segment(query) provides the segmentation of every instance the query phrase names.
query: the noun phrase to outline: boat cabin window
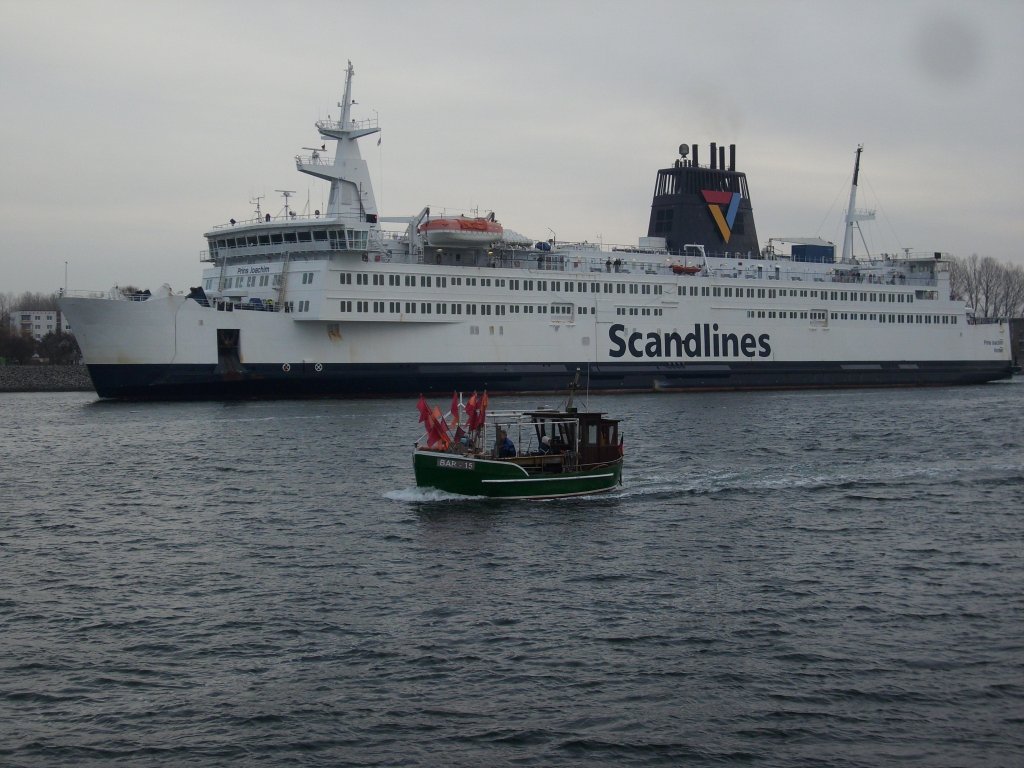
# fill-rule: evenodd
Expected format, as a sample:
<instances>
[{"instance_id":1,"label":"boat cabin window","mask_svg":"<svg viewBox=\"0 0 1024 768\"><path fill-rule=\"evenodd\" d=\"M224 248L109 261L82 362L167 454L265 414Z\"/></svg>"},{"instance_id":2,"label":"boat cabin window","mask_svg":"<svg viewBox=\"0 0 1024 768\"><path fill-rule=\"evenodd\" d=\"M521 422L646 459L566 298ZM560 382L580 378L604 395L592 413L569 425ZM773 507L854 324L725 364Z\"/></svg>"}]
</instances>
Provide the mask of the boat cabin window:
<instances>
[{"instance_id":1,"label":"boat cabin window","mask_svg":"<svg viewBox=\"0 0 1024 768\"><path fill-rule=\"evenodd\" d=\"M284 235L284 242L289 243L293 243L297 242L296 232L285 232Z\"/></svg>"},{"instance_id":2,"label":"boat cabin window","mask_svg":"<svg viewBox=\"0 0 1024 768\"><path fill-rule=\"evenodd\" d=\"M271 235L271 242L274 244L281 244L283 241L283 237L281 233L275 233Z\"/></svg>"},{"instance_id":3,"label":"boat cabin window","mask_svg":"<svg viewBox=\"0 0 1024 768\"><path fill-rule=\"evenodd\" d=\"M311 242L311 233L308 231L298 231L298 242Z\"/></svg>"},{"instance_id":4,"label":"boat cabin window","mask_svg":"<svg viewBox=\"0 0 1024 768\"><path fill-rule=\"evenodd\" d=\"M327 230L313 230L313 239L316 241L327 241Z\"/></svg>"},{"instance_id":5,"label":"boat cabin window","mask_svg":"<svg viewBox=\"0 0 1024 768\"><path fill-rule=\"evenodd\" d=\"M255 246L258 244L257 237L254 235L250 235L246 237L246 246Z\"/></svg>"},{"instance_id":6,"label":"boat cabin window","mask_svg":"<svg viewBox=\"0 0 1024 768\"><path fill-rule=\"evenodd\" d=\"M269 235L258 235L258 241L260 245L269 245Z\"/></svg>"}]
</instances>

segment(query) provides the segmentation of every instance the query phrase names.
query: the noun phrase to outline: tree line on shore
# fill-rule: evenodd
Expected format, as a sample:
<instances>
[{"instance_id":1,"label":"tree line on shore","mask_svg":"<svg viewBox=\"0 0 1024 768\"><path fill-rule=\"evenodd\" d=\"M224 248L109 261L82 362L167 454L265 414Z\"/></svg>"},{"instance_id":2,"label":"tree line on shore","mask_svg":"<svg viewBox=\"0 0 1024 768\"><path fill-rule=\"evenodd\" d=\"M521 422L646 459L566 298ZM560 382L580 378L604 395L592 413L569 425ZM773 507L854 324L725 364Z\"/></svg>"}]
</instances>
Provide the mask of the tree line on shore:
<instances>
[{"instance_id":1,"label":"tree line on shore","mask_svg":"<svg viewBox=\"0 0 1024 768\"><path fill-rule=\"evenodd\" d=\"M953 258L950 269L951 292L973 308L977 318L1024 318L1024 266L1001 263L991 256L980 257L975 254L966 258Z\"/></svg>"}]
</instances>

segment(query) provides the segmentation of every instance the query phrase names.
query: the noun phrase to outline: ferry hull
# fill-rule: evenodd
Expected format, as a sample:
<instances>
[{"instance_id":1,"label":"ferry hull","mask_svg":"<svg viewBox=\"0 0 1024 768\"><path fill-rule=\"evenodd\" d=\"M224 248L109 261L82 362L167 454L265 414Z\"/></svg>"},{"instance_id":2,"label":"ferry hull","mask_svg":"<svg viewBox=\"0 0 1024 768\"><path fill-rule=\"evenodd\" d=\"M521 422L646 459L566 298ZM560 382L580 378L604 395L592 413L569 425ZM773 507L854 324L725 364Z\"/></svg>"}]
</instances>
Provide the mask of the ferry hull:
<instances>
[{"instance_id":1,"label":"ferry hull","mask_svg":"<svg viewBox=\"0 0 1024 768\"><path fill-rule=\"evenodd\" d=\"M451 454L420 451L414 455L414 469L417 485L462 495L512 499L535 498L552 498L585 495L610 491L621 483L622 459L583 471L531 475L512 461L499 461L470 457L456 457Z\"/></svg>"},{"instance_id":2,"label":"ferry hull","mask_svg":"<svg viewBox=\"0 0 1024 768\"><path fill-rule=\"evenodd\" d=\"M585 362L578 361L555 364L519 363L486 364L468 363L346 364L289 362L240 366L239 370L224 371L212 364L90 364L88 368L98 395L105 398L141 400L221 400L225 399L408 396L420 393L484 390L495 393L522 393L562 391L578 369L591 392L658 391L722 391L856 387L900 387L978 384L1012 377L1011 365L1006 361L941 361L857 363L809 362L710 363L706 364Z\"/></svg>"}]
</instances>

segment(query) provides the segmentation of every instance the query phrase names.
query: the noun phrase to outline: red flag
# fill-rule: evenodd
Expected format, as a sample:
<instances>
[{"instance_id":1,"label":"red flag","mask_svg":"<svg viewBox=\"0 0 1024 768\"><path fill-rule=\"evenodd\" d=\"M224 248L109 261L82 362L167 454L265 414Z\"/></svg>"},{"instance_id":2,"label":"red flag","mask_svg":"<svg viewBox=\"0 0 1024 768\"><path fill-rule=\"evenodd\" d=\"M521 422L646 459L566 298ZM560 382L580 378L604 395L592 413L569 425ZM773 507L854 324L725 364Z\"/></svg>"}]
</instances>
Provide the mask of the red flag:
<instances>
[{"instance_id":1,"label":"red flag","mask_svg":"<svg viewBox=\"0 0 1024 768\"><path fill-rule=\"evenodd\" d=\"M479 424L477 420L478 412L478 399L477 394L475 390L466 405L467 419L467 429L473 431L479 427Z\"/></svg>"},{"instance_id":2,"label":"red flag","mask_svg":"<svg viewBox=\"0 0 1024 768\"><path fill-rule=\"evenodd\" d=\"M452 417L451 426L454 427L458 427L460 421L459 404L457 393L453 392L451 407L451 419Z\"/></svg>"},{"instance_id":3,"label":"red flag","mask_svg":"<svg viewBox=\"0 0 1024 768\"><path fill-rule=\"evenodd\" d=\"M481 398L479 413L478 426L483 426L486 419L486 413L489 402L489 400L486 389Z\"/></svg>"},{"instance_id":4,"label":"red flag","mask_svg":"<svg viewBox=\"0 0 1024 768\"><path fill-rule=\"evenodd\" d=\"M420 414L419 422L424 423L428 421L429 415L429 408L422 393L416 406Z\"/></svg>"},{"instance_id":5,"label":"red flag","mask_svg":"<svg viewBox=\"0 0 1024 768\"><path fill-rule=\"evenodd\" d=\"M443 448L446 447L449 441L446 433L447 427L439 407L435 406L433 410L429 415L430 419L428 423L428 439L432 445Z\"/></svg>"}]
</instances>

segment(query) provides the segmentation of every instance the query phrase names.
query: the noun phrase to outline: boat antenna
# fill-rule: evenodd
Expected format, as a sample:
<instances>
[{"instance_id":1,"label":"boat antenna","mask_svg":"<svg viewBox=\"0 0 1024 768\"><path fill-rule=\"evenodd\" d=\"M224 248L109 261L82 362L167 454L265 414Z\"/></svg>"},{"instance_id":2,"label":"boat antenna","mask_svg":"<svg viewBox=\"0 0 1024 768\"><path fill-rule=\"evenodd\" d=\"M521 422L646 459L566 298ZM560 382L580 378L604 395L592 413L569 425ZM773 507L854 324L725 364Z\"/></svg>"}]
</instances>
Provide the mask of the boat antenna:
<instances>
[{"instance_id":1,"label":"boat antenna","mask_svg":"<svg viewBox=\"0 0 1024 768\"><path fill-rule=\"evenodd\" d=\"M249 199L250 204L255 204L256 208L255 211L257 219L261 219L262 215L260 203L264 196L262 195L258 195Z\"/></svg>"},{"instance_id":2,"label":"boat antenna","mask_svg":"<svg viewBox=\"0 0 1024 768\"><path fill-rule=\"evenodd\" d=\"M573 408L573 403L574 395L579 385L580 373L580 369L576 368L574 379L569 384L569 393L566 401L565 408L566 411L571 411Z\"/></svg>"},{"instance_id":3,"label":"boat antenna","mask_svg":"<svg viewBox=\"0 0 1024 768\"><path fill-rule=\"evenodd\" d=\"M274 190L280 193L284 199L284 214L286 219L290 216L289 204L289 199L292 194L295 194L295 191L287 190Z\"/></svg>"}]
</instances>

